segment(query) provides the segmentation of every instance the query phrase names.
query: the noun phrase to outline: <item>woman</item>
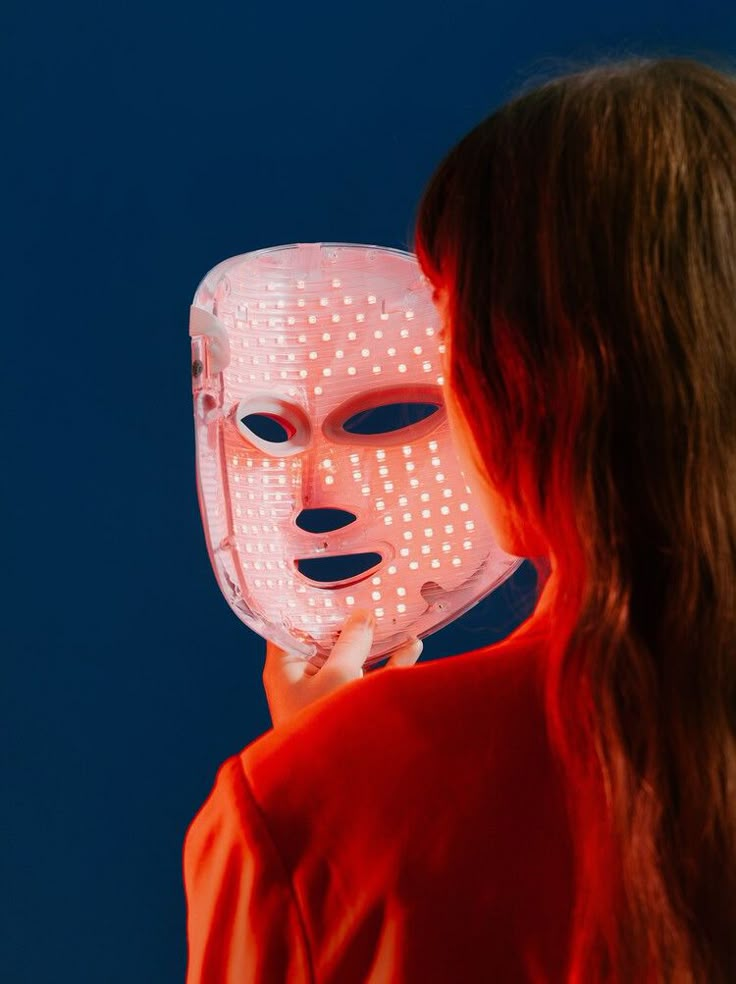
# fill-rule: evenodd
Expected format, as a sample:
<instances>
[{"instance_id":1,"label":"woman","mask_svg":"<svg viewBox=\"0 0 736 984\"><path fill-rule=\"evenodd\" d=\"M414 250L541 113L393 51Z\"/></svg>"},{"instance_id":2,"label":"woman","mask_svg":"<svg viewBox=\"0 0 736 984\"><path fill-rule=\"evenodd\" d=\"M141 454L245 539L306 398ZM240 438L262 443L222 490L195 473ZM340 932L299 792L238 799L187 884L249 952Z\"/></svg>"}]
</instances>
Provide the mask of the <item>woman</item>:
<instances>
[{"instance_id":1,"label":"woman","mask_svg":"<svg viewBox=\"0 0 736 984\"><path fill-rule=\"evenodd\" d=\"M391 668L359 679L371 636L349 624L325 665L311 677L298 676L284 654L269 645L264 680L272 711L283 723L222 766L212 794L187 833L184 860L189 913L189 981L444 982L528 981L725 982L736 980L736 80L691 59L633 59L573 73L522 93L467 134L439 165L420 201L414 248L437 292L447 335L446 394L452 427L487 494L488 518L510 554L548 557L549 576L534 614L509 640L473 653L397 671L417 655L397 653Z\"/></svg>"}]
</instances>

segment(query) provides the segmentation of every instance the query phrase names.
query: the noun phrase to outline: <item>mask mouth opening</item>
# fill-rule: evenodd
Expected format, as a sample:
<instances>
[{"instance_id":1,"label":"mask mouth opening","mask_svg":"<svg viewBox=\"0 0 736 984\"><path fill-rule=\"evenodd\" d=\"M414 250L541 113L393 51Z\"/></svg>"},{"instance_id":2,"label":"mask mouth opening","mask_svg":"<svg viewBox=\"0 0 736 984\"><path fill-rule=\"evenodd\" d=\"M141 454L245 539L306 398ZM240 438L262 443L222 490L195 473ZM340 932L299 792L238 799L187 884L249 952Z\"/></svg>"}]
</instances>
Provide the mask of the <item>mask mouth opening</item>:
<instances>
[{"instance_id":1,"label":"mask mouth opening","mask_svg":"<svg viewBox=\"0 0 736 984\"><path fill-rule=\"evenodd\" d=\"M297 558L294 563L298 574L312 586L325 589L332 589L346 587L363 581L371 576L383 562L383 556L375 551L347 554L336 554L326 557Z\"/></svg>"}]
</instances>

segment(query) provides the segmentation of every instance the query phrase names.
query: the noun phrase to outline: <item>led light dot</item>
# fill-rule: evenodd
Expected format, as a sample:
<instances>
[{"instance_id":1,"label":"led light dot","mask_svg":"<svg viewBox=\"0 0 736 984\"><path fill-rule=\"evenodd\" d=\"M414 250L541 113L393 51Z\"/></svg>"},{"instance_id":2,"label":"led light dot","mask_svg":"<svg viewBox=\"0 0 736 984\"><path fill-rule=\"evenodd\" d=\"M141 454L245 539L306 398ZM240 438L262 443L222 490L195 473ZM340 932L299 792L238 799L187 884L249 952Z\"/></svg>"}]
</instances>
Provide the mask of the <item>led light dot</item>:
<instances>
[{"instance_id":1,"label":"led light dot","mask_svg":"<svg viewBox=\"0 0 736 984\"><path fill-rule=\"evenodd\" d=\"M323 390L321 386L315 386L314 389L314 394L317 395L322 395Z\"/></svg>"},{"instance_id":2,"label":"led light dot","mask_svg":"<svg viewBox=\"0 0 736 984\"><path fill-rule=\"evenodd\" d=\"M406 605L402 603L397 604L397 611L398 613L402 613L406 611Z\"/></svg>"},{"instance_id":3,"label":"led light dot","mask_svg":"<svg viewBox=\"0 0 736 984\"><path fill-rule=\"evenodd\" d=\"M365 348L361 350L361 354L363 357L367 357L371 354L369 350Z\"/></svg>"},{"instance_id":4,"label":"led light dot","mask_svg":"<svg viewBox=\"0 0 736 984\"><path fill-rule=\"evenodd\" d=\"M355 600L353 596L346 596L345 600L347 604L351 606L353 605Z\"/></svg>"},{"instance_id":5,"label":"led light dot","mask_svg":"<svg viewBox=\"0 0 736 984\"><path fill-rule=\"evenodd\" d=\"M387 354L391 357L395 356L396 354L396 349L392 347L391 347L387 350Z\"/></svg>"},{"instance_id":6,"label":"led light dot","mask_svg":"<svg viewBox=\"0 0 736 984\"><path fill-rule=\"evenodd\" d=\"M436 559L432 559L431 564L432 568L438 568L440 565L440 561L435 558Z\"/></svg>"},{"instance_id":7,"label":"led light dot","mask_svg":"<svg viewBox=\"0 0 736 984\"><path fill-rule=\"evenodd\" d=\"M310 352L309 354L309 358L313 360L318 358L318 353L316 352Z\"/></svg>"},{"instance_id":8,"label":"led light dot","mask_svg":"<svg viewBox=\"0 0 736 984\"><path fill-rule=\"evenodd\" d=\"M400 364L398 367L400 373L402 373L406 372L407 368L405 364Z\"/></svg>"},{"instance_id":9,"label":"led light dot","mask_svg":"<svg viewBox=\"0 0 736 984\"><path fill-rule=\"evenodd\" d=\"M356 339L357 337L356 333L354 331L350 331L348 334L348 339L352 341Z\"/></svg>"},{"instance_id":10,"label":"led light dot","mask_svg":"<svg viewBox=\"0 0 736 984\"><path fill-rule=\"evenodd\" d=\"M330 341L331 340L331 336L328 332L324 332L322 336L322 340L326 342Z\"/></svg>"},{"instance_id":11,"label":"led light dot","mask_svg":"<svg viewBox=\"0 0 736 984\"><path fill-rule=\"evenodd\" d=\"M414 570L418 570L419 565L417 561L410 561L409 565L410 569Z\"/></svg>"},{"instance_id":12,"label":"led light dot","mask_svg":"<svg viewBox=\"0 0 736 984\"><path fill-rule=\"evenodd\" d=\"M343 358L344 352L341 350L336 350L335 354L336 358L340 359Z\"/></svg>"},{"instance_id":13,"label":"led light dot","mask_svg":"<svg viewBox=\"0 0 736 984\"><path fill-rule=\"evenodd\" d=\"M406 540L410 540L414 537L411 531L405 531L403 535L404 539Z\"/></svg>"},{"instance_id":14,"label":"led light dot","mask_svg":"<svg viewBox=\"0 0 736 984\"><path fill-rule=\"evenodd\" d=\"M374 295L369 295L367 298L367 302L370 304L375 304L376 302L376 296Z\"/></svg>"},{"instance_id":15,"label":"led light dot","mask_svg":"<svg viewBox=\"0 0 736 984\"><path fill-rule=\"evenodd\" d=\"M376 585L380 585L381 581L381 577L377 575L372 578L372 584Z\"/></svg>"},{"instance_id":16,"label":"led light dot","mask_svg":"<svg viewBox=\"0 0 736 984\"><path fill-rule=\"evenodd\" d=\"M308 315L308 320L310 324L315 324L317 321L317 316L315 315Z\"/></svg>"},{"instance_id":17,"label":"led light dot","mask_svg":"<svg viewBox=\"0 0 736 984\"><path fill-rule=\"evenodd\" d=\"M461 562L460 558L456 557L455 556L452 560L453 567L454 566L458 566L462 563Z\"/></svg>"},{"instance_id":18,"label":"led light dot","mask_svg":"<svg viewBox=\"0 0 736 984\"><path fill-rule=\"evenodd\" d=\"M412 471L415 469L415 465L411 462L406 462L405 465L405 469L408 471Z\"/></svg>"},{"instance_id":19,"label":"led light dot","mask_svg":"<svg viewBox=\"0 0 736 984\"><path fill-rule=\"evenodd\" d=\"M392 565L387 568L389 574L395 574L397 570L398 569L394 566L396 565Z\"/></svg>"},{"instance_id":20,"label":"led light dot","mask_svg":"<svg viewBox=\"0 0 736 984\"><path fill-rule=\"evenodd\" d=\"M420 346L415 346L413 349L414 354L419 355L423 354L422 353L422 347Z\"/></svg>"},{"instance_id":21,"label":"led light dot","mask_svg":"<svg viewBox=\"0 0 736 984\"><path fill-rule=\"evenodd\" d=\"M347 370L348 375L352 375L351 376L355 375L356 371L355 367L349 366Z\"/></svg>"},{"instance_id":22,"label":"led light dot","mask_svg":"<svg viewBox=\"0 0 736 984\"><path fill-rule=\"evenodd\" d=\"M377 601L381 599L381 593L378 591L373 591L371 596L374 601Z\"/></svg>"}]
</instances>

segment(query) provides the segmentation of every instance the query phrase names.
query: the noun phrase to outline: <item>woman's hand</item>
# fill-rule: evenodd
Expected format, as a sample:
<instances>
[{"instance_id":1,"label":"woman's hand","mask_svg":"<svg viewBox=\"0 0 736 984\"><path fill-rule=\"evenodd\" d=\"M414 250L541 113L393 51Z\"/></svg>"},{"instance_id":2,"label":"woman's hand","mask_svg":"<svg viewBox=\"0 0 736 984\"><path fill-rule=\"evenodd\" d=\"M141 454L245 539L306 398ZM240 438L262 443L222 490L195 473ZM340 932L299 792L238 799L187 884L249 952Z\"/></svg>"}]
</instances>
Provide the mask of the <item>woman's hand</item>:
<instances>
[{"instance_id":1,"label":"woman's hand","mask_svg":"<svg viewBox=\"0 0 736 984\"><path fill-rule=\"evenodd\" d=\"M289 720L305 706L346 684L364 676L363 664L372 646L375 621L371 612L359 610L349 616L335 645L320 667L315 666L301 656L286 652L268 640L263 675L264 687L272 720L275 727ZM409 666L415 664L424 646L420 640L414 640L393 651L385 667Z\"/></svg>"}]
</instances>

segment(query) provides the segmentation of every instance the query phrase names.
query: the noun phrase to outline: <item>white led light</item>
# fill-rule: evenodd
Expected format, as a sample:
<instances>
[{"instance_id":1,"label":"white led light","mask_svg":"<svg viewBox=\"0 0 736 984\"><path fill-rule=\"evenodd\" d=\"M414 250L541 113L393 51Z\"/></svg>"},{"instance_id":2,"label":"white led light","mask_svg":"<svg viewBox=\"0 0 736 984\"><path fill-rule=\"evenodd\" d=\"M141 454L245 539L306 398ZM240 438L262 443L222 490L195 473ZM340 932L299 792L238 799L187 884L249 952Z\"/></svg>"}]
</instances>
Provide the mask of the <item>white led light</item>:
<instances>
[{"instance_id":1,"label":"white led light","mask_svg":"<svg viewBox=\"0 0 736 984\"><path fill-rule=\"evenodd\" d=\"M397 604L397 611L398 613L402 613L406 611L406 605L402 603Z\"/></svg>"},{"instance_id":2,"label":"white led light","mask_svg":"<svg viewBox=\"0 0 736 984\"><path fill-rule=\"evenodd\" d=\"M379 374L382 371L380 366L373 366L371 371L375 374Z\"/></svg>"},{"instance_id":3,"label":"white led light","mask_svg":"<svg viewBox=\"0 0 736 984\"><path fill-rule=\"evenodd\" d=\"M298 337L298 341L301 343L305 343L307 339L305 334L300 334Z\"/></svg>"},{"instance_id":4,"label":"white led light","mask_svg":"<svg viewBox=\"0 0 736 984\"><path fill-rule=\"evenodd\" d=\"M290 361L294 361L296 357L295 353L291 352L290 351L287 355L288 360Z\"/></svg>"},{"instance_id":5,"label":"white led light","mask_svg":"<svg viewBox=\"0 0 736 984\"><path fill-rule=\"evenodd\" d=\"M386 514L388 515L384 516L384 521L385 525L391 525L392 523L392 517L390 514Z\"/></svg>"},{"instance_id":6,"label":"white led light","mask_svg":"<svg viewBox=\"0 0 736 984\"><path fill-rule=\"evenodd\" d=\"M381 577L377 575L372 578L372 584L376 585L380 585L381 581Z\"/></svg>"},{"instance_id":7,"label":"white led light","mask_svg":"<svg viewBox=\"0 0 736 984\"><path fill-rule=\"evenodd\" d=\"M465 522L465 529L468 530L474 530L475 526L474 525L474 521L470 520Z\"/></svg>"},{"instance_id":8,"label":"white led light","mask_svg":"<svg viewBox=\"0 0 736 984\"><path fill-rule=\"evenodd\" d=\"M354 341L357 337L356 333L354 331L350 331L347 336L349 340Z\"/></svg>"},{"instance_id":9,"label":"white led light","mask_svg":"<svg viewBox=\"0 0 736 984\"><path fill-rule=\"evenodd\" d=\"M408 471L412 471L416 468L415 467L414 463L410 462L406 462L405 465L405 469Z\"/></svg>"},{"instance_id":10,"label":"white led light","mask_svg":"<svg viewBox=\"0 0 736 984\"><path fill-rule=\"evenodd\" d=\"M414 354L419 355L423 354L422 353L422 347L420 346L415 346L413 349Z\"/></svg>"},{"instance_id":11,"label":"white led light","mask_svg":"<svg viewBox=\"0 0 736 984\"><path fill-rule=\"evenodd\" d=\"M409 512L407 512L403 514L403 520L407 522L411 521L413 515Z\"/></svg>"},{"instance_id":12,"label":"white led light","mask_svg":"<svg viewBox=\"0 0 736 984\"><path fill-rule=\"evenodd\" d=\"M309 358L313 360L318 358L318 353L316 352L310 352L309 354Z\"/></svg>"},{"instance_id":13,"label":"white led light","mask_svg":"<svg viewBox=\"0 0 736 984\"><path fill-rule=\"evenodd\" d=\"M464 502L460 504L460 510L465 512L469 508L467 503Z\"/></svg>"},{"instance_id":14,"label":"white led light","mask_svg":"<svg viewBox=\"0 0 736 984\"><path fill-rule=\"evenodd\" d=\"M409 456L411 456L412 452L412 448L409 446L404 446L402 449L404 455L408 457Z\"/></svg>"},{"instance_id":15,"label":"white led light","mask_svg":"<svg viewBox=\"0 0 736 984\"><path fill-rule=\"evenodd\" d=\"M385 509L385 504L382 499L378 499L375 503L377 509L381 510Z\"/></svg>"},{"instance_id":16,"label":"white led light","mask_svg":"<svg viewBox=\"0 0 736 984\"><path fill-rule=\"evenodd\" d=\"M363 357L367 357L370 355L370 351L364 347L361 351L362 358Z\"/></svg>"},{"instance_id":17,"label":"white led light","mask_svg":"<svg viewBox=\"0 0 736 984\"><path fill-rule=\"evenodd\" d=\"M317 321L317 316L312 314L313 315L309 315L308 320L310 324L315 324Z\"/></svg>"},{"instance_id":18,"label":"white led light","mask_svg":"<svg viewBox=\"0 0 736 984\"><path fill-rule=\"evenodd\" d=\"M307 370L305 369L301 369L299 374L301 378L305 378L307 375Z\"/></svg>"},{"instance_id":19,"label":"white led light","mask_svg":"<svg viewBox=\"0 0 736 984\"><path fill-rule=\"evenodd\" d=\"M429 538L433 536L433 530L430 528L426 528L425 527L424 532L425 537Z\"/></svg>"},{"instance_id":20,"label":"white led light","mask_svg":"<svg viewBox=\"0 0 736 984\"><path fill-rule=\"evenodd\" d=\"M451 549L451 545L448 543L444 543L443 542L442 547L443 552L447 552Z\"/></svg>"},{"instance_id":21,"label":"white led light","mask_svg":"<svg viewBox=\"0 0 736 984\"><path fill-rule=\"evenodd\" d=\"M405 364L399 364L398 368L400 373L402 373L406 372L407 368Z\"/></svg>"},{"instance_id":22,"label":"white led light","mask_svg":"<svg viewBox=\"0 0 736 984\"><path fill-rule=\"evenodd\" d=\"M340 314L334 313L331 317L331 321L336 324L341 322L341 318Z\"/></svg>"},{"instance_id":23,"label":"white led light","mask_svg":"<svg viewBox=\"0 0 736 984\"><path fill-rule=\"evenodd\" d=\"M329 377L332 373L332 369L330 367L327 367L323 368L322 372L325 377Z\"/></svg>"},{"instance_id":24,"label":"white led light","mask_svg":"<svg viewBox=\"0 0 736 984\"><path fill-rule=\"evenodd\" d=\"M387 354L391 357L395 356L396 354L396 349L392 347L391 347L387 350Z\"/></svg>"},{"instance_id":25,"label":"white led light","mask_svg":"<svg viewBox=\"0 0 736 984\"><path fill-rule=\"evenodd\" d=\"M412 310L407 310L405 313L405 317L408 321L409 320L413 319L414 315L414 311Z\"/></svg>"},{"instance_id":26,"label":"white led light","mask_svg":"<svg viewBox=\"0 0 736 984\"><path fill-rule=\"evenodd\" d=\"M354 453L350 455L350 462L353 464L358 464L359 462L359 455Z\"/></svg>"},{"instance_id":27,"label":"white led light","mask_svg":"<svg viewBox=\"0 0 736 984\"><path fill-rule=\"evenodd\" d=\"M419 565L417 561L411 561L409 564L410 569L414 570L418 570Z\"/></svg>"},{"instance_id":28,"label":"white led light","mask_svg":"<svg viewBox=\"0 0 736 984\"><path fill-rule=\"evenodd\" d=\"M454 528L453 525L449 524L444 527L444 531L448 534L450 535L454 532Z\"/></svg>"},{"instance_id":29,"label":"white led light","mask_svg":"<svg viewBox=\"0 0 736 984\"><path fill-rule=\"evenodd\" d=\"M355 600L353 596L346 596L345 600L347 604L351 606L354 604L354 600Z\"/></svg>"},{"instance_id":30,"label":"white led light","mask_svg":"<svg viewBox=\"0 0 736 984\"><path fill-rule=\"evenodd\" d=\"M296 304L300 307L304 307L306 302L305 302L304 298L299 298Z\"/></svg>"},{"instance_id":31,"label":"white led light","mask_svg":"<svg viewBox=\"0 0 736 984\"><path fill-rule=\"evenodd\" d=\"M322 340L326 342L328 342L331 340L331 336L328 332L324 332L322 336Z\"/></svg>"},{"instance_id":32,"label":"white led light","mask_svg":"<svg viewBox=\"0 0 736 984\"><path fill-rule=\"evenodd\" d=\"M463 541L463 548L465 549L469 549L473 546L470 540L467 540Z\"/></svg>"},{"instance_id":33,"label":"white led light","mask_svg":"<svg viewBox=\"0 0 736 984\"><path fill-rule=\"evenodd\" d=\"M385 460L386 454L385 450L379 448L376 452L376 459L380 461L381 461Z\"/></svg>"},{"instance_id":34,"label":"white led light","mask_svg":"<svg viewBox=\"0 0 736 984\"><path fill-rule=\"evenodd\" d=\"M384 477L389 473L389 469L385 466L380 466L379 469L379 475L383 477Z\"/></svg>"},{"instance_id":35,"label":"white led light","mask_svg":"<svg viewBox=\"0 0 736 984\"><path fill-rule=\"evenodd\" d=\"M436 477L436 481L440 482L444 482L445 478L444 474L440 472L441 473L437 473Z\"/></svg>"},{"instance_id":36,"label":"white led light","mask_svg":"<svg viewBox=\"0 0 736 984\"><path fill-rule=\"evenodd\" d=\"M355 480L360 480L363 474L359 471L353 471L353 476Z\"/></svg>"},{"instance_id":37,"label":"white led light","mask_svg":"<svg viewBox=\"0 0 736 984\"><path fill-rule=\"evenodd\" d=\"M321 386L315 386L314 389L314 394L318 396L321 395L323 391Z\"/></svg>"},{"instance_id":38,"label":"white led light","mask_svg":"<svg viewBox=\"0 0 736 984\"><path fill-rule=\"evenodd\" d=\"M461 562L460 558L456 557L455 556L452 560L453 567L454 566L458 566L462 563Z\"/></svg>"},{"instance_id":39,"label":"white led light","mask_svg":"<svg viewBox=\"0 0 736 984\"><path fill-rule=\"evenodd\" d=\"M372 295L368 295L367 300L368 304L375 304L376 302L376 296Z\"/></svg>"},{"instance_id":40,"label":"white led light","mask_svg":"<svg viewBox=\"0 0 736 984\"><path fill-rule=\"evenodd\" d=\"M378 329L374 331L374 338L379 339L383 338L383 332L379 329Z\"/></svg>"},{"instance_id":41,"label":"white led light","mask_svg":"<svg viewBox=\"0 0 736 984\"><path fill-rule=\"evenodd\" d=\"M297 283L297 288L302 290L305 286L305 281L303 280L298 280Z\"/></svg>"},{"instance_id":42,"label":"white led light","mask_svg":"<svg viewBox=\"0 0 736 984\"><path fill-rule=\"evenodd\" d=\"M377 618L379 618L383 617L384 613L384 609L381 607L377 607L375 611L375 614Z\"/></svg>"},{"instance_id":43,"label":"white led light","mask_svg":"<svg viewBox=\"0 0 736 984\"><path fill-rule=\"evenodd\" d=\"M332 467L332 463L331 459L324 459L322 463L323 467L327 468L331 468Z\"/></svg>"},{"instance_id":44,"label":"white led light","mask_svg":"<svg viewBox=\"0 0 736 984\"><path fill-rule=\"evenodd\" d=\"M421 501L425 502L429 501L430 497L429 493L423 492L420 497Z\"/></svg>"},{"instance_id":45,"label":"white led light","mask_svg":"<svg viewBox=\"0 0 736 984\"><path fill-rule=\"evenodd\" d=\"M377 601L381 599L381 592L377 591L373 591L371 595L372 599L375 601Z\"/></svg>"},{"instance_id":46,"label":"white led light","mask_svg":"<svg viewBox=\"0 0 736 984\"><path fill-rule=\"evenodd\" d=\"M435 558L436 559L432 559L431 564L432 568L437 568L441 565L440 564L439 560Z\"/></svg>"},{"instance_id":47,"label":"white led light","mask_svg":"<svg viewBox=\"0 0 736 984\"><path fill-rule=\"evenodd\" d=\"M344 304L348 305L352 304L353 299L351 296L347 296L345 297L344 298Z\"/></svg>"},{"instance_id":48,"label":"white led light","mask_svg":"<svg viewBox=\"0 0 736 984\"><path fill-rule=\"evenodd\" d=\"M347 370L349 376L350 375L355 375L356 371L355 367L350 366Z\"/></svg>"},{"instance_id":49,"label":"white led light","mask_svg":"<svg viewBox=\"0 0 736 984\"><path fill-rule=\"evenodd\" d=\"M414 537L411 531L405 531L403 535L404 539L406 540L410 540Z\"/></svg>"},{"instance_id":50,"label":"white led light","mask_svg":"<svg viewBox=\"0 0 736 984\"><path fill-rule=\"evenodd\" d=\"M341 286L341 280L338 278L334 278L332 281L332 285L333 287L337 287Z\"/></svg>"}]
</instances>

